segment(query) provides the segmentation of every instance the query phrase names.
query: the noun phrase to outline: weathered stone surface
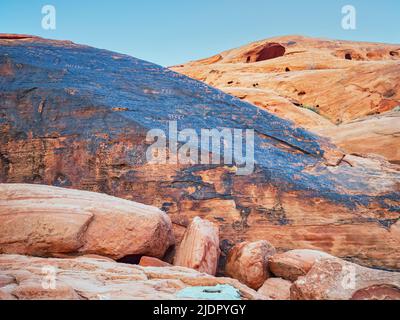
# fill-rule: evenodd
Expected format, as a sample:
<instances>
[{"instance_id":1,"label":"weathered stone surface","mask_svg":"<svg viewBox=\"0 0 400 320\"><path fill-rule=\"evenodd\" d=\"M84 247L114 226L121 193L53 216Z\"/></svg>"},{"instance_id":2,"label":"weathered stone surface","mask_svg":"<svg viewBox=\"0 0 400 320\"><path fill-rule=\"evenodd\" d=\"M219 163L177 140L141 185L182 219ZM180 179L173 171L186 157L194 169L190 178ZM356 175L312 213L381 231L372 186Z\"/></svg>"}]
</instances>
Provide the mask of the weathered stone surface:
<instances>
[{"instance_id":1,"label":"weathered stone surface","mask_svg":"<svg viewBox=\"0 0 400 320\"><path fill-rule=\"evenodd\" d=\"M306 275L317 261L324 258L333 258L332 256L326 253L320 251L312 250L297 249L273 255L269 259L269 267L272 273L276 276L292 281L296 281L298 277Z\"/></svg>"},{"instance_id":2,"label":"weathered stone surface","mask_svg":"<svg viewBox=\"0 0 400 320\"><path fill-rule=\"evenodd\" d=\"M139 265L143 267L167 267L171 266L170 264L159 259L153 257L143 256L140 260Z\"/></svg>"},{"instance_id":3,"label":"weathered stone surface","mask_svg":"<svg viewBox=\"0 0 400 320\"><path fill-rule=\"evenodd\" d=\"M149 255L162 258L168 248L174 244L171 221L168 216L157 208L102 194L40 185L14 184L0 184L0 253L12 253L45 256L56 256L60 254L68 254L73 255L96 254L118 259L128 255Z\"/></svg>"},{"instance_id":4,"label":"weathered stone surface","mask_svg":"<svg viewBox=\"0 0 400 320\"><path fill-rule=\"evenodd\" d=\"M260 289L259 287L258 293L266 297L266 299L271 300L290 300L290 289L293 283L289 281L281 278L270 278L265 281L265 282Z\"/></svg>"},{"instance_id":5,"label":"weathered stone surface","mask_svg":"<svg viewBox=\"0 0 400 320\"><path fill-rule=\"evenodd\" d=\"M0 287L3 287L15 282L15 279L13 277L5 275L0 275Z\"/></svg>"},{"instance_id":6,"label":"weathered stone surface","mask_svg":"<svg viewBox=\"0 0 400 320\"><path fill-rule=\"evenodd\" d=\"M231 277L237 279L248 286L254 289L259 289L270 275L269 271L268 262L269 257L276 253L275 248L268 242L264 240L250 243L246 241L235 246L229 251L226 264L226 274Z\"/></svg>"},{"instance_id":7,"label":"weathered stone surface","mask_svg":"<svg viewBox=\"0 0 400 320\"><path fill-rule=\"evenodd\" d=\"M218 226L211 222L197 217L195 217L187 229L183 239L178 248L174 260L174 265L186 267L190 268L213 275L216 274L220 252L219 243L219 233Z\"/></svg>"},{"instance_id":8,"label":"weathered stone surface","mask_svg":"<svg viewBox=\"0 0 400 320\"><path fill-rule=\"evenodd\" d=\"M150 63L119 54L66 42L54 41L37 38L0 40L0 183L37 183L100 192L154 206L167 211L179 235L183 235L185 229L196 215L219 224L224 256L235 243L267 239L280 251L299 248L320 249L336 256L347 257L366 265L400 269L399 228L399 171L386 165L353 161L354 165L342 160L343 153L325 140L269 113L199 82ZM148 130L158 128L168 133L168 122L178 118L178 129L191 128L199 133L201 129L224 128L255 129L255 172L248 176L238 176L234 165L204 165L148 164L145 154L148 147L146 140ZM272 66L288 55L297 57L288 50L283 57L259 62ZM392 86L396 82L396 66L387 77ZM304 63L312 61L312 54ZM343 65L350 62L342 58Z\"/></svg>"},{"instance_id":9,"label":"weathered stone surface","mask_svg":"<svg viewBox=\"0 0 400 320\"><path fill-rule=\"evenodd\" d=\"M291 299L296 300L351 300L349 299L364 300L372 299L375 300L400 300L400 273L377 270L367 268L339 259L325 258L316 262L306 276L301 277L295 282L291 288Z\"/></svg>"},{"instance_id":10,"label":"weathered stone surface","mask_svg":"<svg viewBox=\"0 0 400 320\"><path fill-rule=\"evenodd\" d=\"M176 294L184 288L202 286L230 285L239 291L241 299L262 299L261 295L233 279L225 278L218 278L186 268L176 267L159 268L130 265L98 259L81 257L66 259L40 258L17 255L0 255L0 276L13 277L14 281L6 287L0 287L0 299L59 299L101 300L134 299L152 300L161 299L180 299Z\"/></svg>"},{"instance_id":11,"label":"weathered stone surface","mask_svg":"<svg viewBox=\"0 0 400 320\"><path fill-rule=\"evenodd\" d=\"M244 61L241 61L247 63L258 62L276 58L280 57L284 55L286 50L284 46L283 46L278 43L265 43L253 48L243 54Z\"/></svg>"},{"instance_id":12,"label":"weathered stone surface","mask_svg":"<svg viewBox=\"0 0 400 320\"><path fill-rule=\"evenodd\" d=\"M296 36L285 36L259 41L219 54L220 59L212 61L205 59L174 67L172 69L196 79L201 80L241 99L245 100L286 119L292 120L298 125L315 131L338 142L349 153L373 153L384 156L393 163L400 163L398 126L394 125L396 118L383 116L378 118L370 115L383 114L400 105L400 57L397 53L400 45L318 39ZM273 60L258 62L250 53L272 42L277 43L284 47L283 55ZM247 58L251 63L245 64Z\"/></svg>"},{"instance_id":13,"label":"weathered stone surface","mask_svg":"<svg viewBox=\"0 0 400 320\"><path fill-rule=\"evenodd\" d=\"M380 155L394 164L400 164L400 136L399 132L400 116L400 112L388 112L377 115L373 115L358 119L352 121L338 126L321 128L315 131L324 136L331 137L333 142L348 152L354 154L375 154Z\"/></svg>"}]
</instances>

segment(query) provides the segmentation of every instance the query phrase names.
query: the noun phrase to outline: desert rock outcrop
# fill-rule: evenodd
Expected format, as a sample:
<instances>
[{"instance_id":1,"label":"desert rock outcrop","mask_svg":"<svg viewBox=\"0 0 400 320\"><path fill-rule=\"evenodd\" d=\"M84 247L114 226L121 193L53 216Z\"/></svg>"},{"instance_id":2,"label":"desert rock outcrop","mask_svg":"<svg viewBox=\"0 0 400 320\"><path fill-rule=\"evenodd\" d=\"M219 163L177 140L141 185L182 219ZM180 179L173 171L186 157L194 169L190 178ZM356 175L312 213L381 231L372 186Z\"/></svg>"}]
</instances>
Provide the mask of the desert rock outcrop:
<instances>
[{"instance_id":1,"label":"desert rock outcrop","mask_svg":"<svg viewBox=\"0 0 400 320\"><path fill-rule=\"evenodd\" d=\"M345 41L310 38L299 36L283 36L259 41L220 53L219 58L211 63L204 63L207 59L191 62L171 68L176 71L200 80L283 118L288 119L301 126L319 133L336 141L349 153L372 153L380 155L395 163L400 163L400 156L398 152L399 139L398 130L399 112L387 117L386 113L396 109L400 104L400 56L396 54L399 50L400 44L389 44ZM280 45L284 48L282 55L271 60L259 61L248 54L272 43ZM378 120L375 115L380 115Z\"/></svg>"},{"instance_id":2,"label":"desert rock outcrop","mask_svg":"<svg viewBox=\"0 0 400 320\"><path fill-rule=\"evenodd\" d=\"M178 293L182 290L189 287L228 285L238 290L242 299L262 299L261 295L236 280L227 278L216 278L204 273L200 273L194 270L180 267L167 267L163 268L145 267L111 262L101 259L80 257L67 259L40 258L17 255L0 255L0 277L10 279L5 283L0 283L0 299L52 299L101 300L139 299L148 300L179 300Z\"/></svg>"},{"instance_id":3,"label":"desert rock outcrop","mask_svg":"<svg viewBox=\"0 0 400 320\"><path fill-rule=\"evenodd\" d=\"M268 242L262 239L261 241L249 243L245 242L239 244L233 247L228 253L225 270L227 275L240 281L250 287L256 290L260 288L269 277L270 275L268 264L268 258L276 253L275 248Z\"/></svg>"},{"instance_id":4,"label":"desert rock outcrop","mask_svg":"<svg viewBox=\"0 0 400 320\"><path fill-rule=\"evenodd\" d=\"M204 272L212 275L216 274L220 252L219 243L219 231L217 226L212 222L195 217L187 229L182 241L177 249L174 261L174 265L186 267L194 269L200 272Z\"/></svg>"},{"instance_id":5,"label":"desert rock outcrop","mask_svg":"<svg viewBox=\"0 0 400 320\"><path fill-rule=\"evenodd\" d=\"M157 208L97 193L38 185L16 184L0 184L0 253L7 253L43 256L55 256L61 254L79 255L96 254L110 257L114 259L119 259L129 255L148 255L156 257L162 257L170 246L174 246L174 240L170 218Z\"/></svg>"},{"instance_id":6,"label":"desert rock outcrop","mask_svg":"<svg viewBox=\"0 0 400 320\"><path fill-rule=\"evenodd\" d=\"M172 266L170 264L159 259L153 257L143 256L140 260L139 265L145 267L168 267Z\"/></svg>"},{"instance_id":7,"label":"desert rock outcrop","mask_svg":"<svg viewBox=\"0 0 400 320\"><path fill-rule=\"evenodd\" d=\"M200 82L156 65L124 55L67 42L35 38L0 38L0 183L33 183L98 192L154 206L168 213L179 240L196 215L219 225L221 247L225 256L231 247L240 242L267 239L279 252L299 248L317 249L370 266L400 269L399 188L400 171L384 162L367 162L364 157L345 154L326 140L270 113ZM254 172L249 175L236 174L241 163L213 165L203 164L148 163L146 153L150 144L145 138L150 130L159 129L169 135L170 121L176 122L179 131L188 128L200 135L201 129L254 129ZM384 85L386 91L397 83L397 65L394 57L374 68L384 68L388 86ZM286 76L296 78L296 72L286 72L273 82L261 72L264 83L273 83L280 87L285 86ZM279 61L287 56L297 58L290 48L283 57L257 62L275 69ZM351 107L341 118L345 119L371 111L368 106L366 111ZM329 79L337 79L342 71L320 70ZM336 105L321 103L321 107L329 116ZM360 66L367 83L376 81L368 78L369 67ZM331 84L316 77L319 86L331 88ZM303 67L313 60L312 54L308 59L298 59ZM359 73L354 71L348 81L352 82ZM341 58L342 66L353 62ZM398 91L388 99L396 101ZM245 67L252 68L253 63L244 63ZM69 246L77 246L72 237ZM317 94L323 100L329 95ZM369 105L367 97L362 106ZM328 62L336 58L328 55ZM298 82L304 83L300 73ZM88 217L81 214L80 219L84 220Z\"/></svg>"},{"instance_id":8,"label":"desert rock outcrop","mask_svg":"<svg viewBox=\"0 0 400 320\"><path fill-rule=\"evenodd\" d=\"M291 298L294 300L357 300L400 300L400 273L377 270L367 268L338 259L331 259L327 258L316 262L306 276L301 277L295 282L291 288Z\"/></svg>"},{"instance_id":9,"label":"desert rock outcrop","mask_svg":"<svg viewBox=\"0 0 400 320\"><path fill-rule=\"evenodd\" d=\"M259 287L258 293L266 297L266 299L271 300L290 300L290 289L292 285L292 282L285 280L281 278L270 278L265 281L265 282L260 289Z\"/></svg>"},{"instance_id":10,"label":"desert rock outcrop","mask_svg":"<svg viewBox=\"0 0 400 320\"><path fill-rule=\"evenodd\" d=\"M313 250L305 250L299 249L297 250L293 250L271 256L269 259L269 267L272 273L276 276L292 281L296 281L299 277L307 274L311 269L316 262L324 258L333 258L332 256L324 252Z\"/></svg>"}]
</instances>

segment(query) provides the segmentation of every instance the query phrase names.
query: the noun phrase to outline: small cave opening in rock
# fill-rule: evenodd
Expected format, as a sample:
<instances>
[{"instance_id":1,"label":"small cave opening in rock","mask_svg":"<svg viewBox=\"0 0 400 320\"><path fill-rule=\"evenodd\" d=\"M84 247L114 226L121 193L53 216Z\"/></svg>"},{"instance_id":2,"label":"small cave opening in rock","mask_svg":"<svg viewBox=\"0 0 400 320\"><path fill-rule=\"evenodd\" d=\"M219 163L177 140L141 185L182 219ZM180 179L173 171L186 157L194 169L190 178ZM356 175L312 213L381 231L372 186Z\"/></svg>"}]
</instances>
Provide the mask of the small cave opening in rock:
<instances>
[{"instance_id":1,"label":"small cave opening in rock","mask_svg":"<svg viewBox=\"0 0 400 320\"><path fill-rule=\"evenodd\" d=\"M286 51L285 47L277 43L268 43L264 45L264 46L258 53L256 58L256 62L272 59L280 57L284 55Z\"/></svg>"},{"instance_id":2,"label":"small cave opening in rock","mask_svg":"<svg viewBox=\"0 0 400 320\"><path fill-rule=\"evenodd\" d=\"M286 67L285 70L285 72L290 72L291 71L289 67Z\"/></svg>"},{"instance_id":3,"label":"small cave opening in rock","mask_svg":"<svg viewBox=\"0 0 400 320\"><path fill-rule=\"evenodd\" d=\"M132 255L128 255L121 258L116 261L120 263L131 264L135 265L139 264L140 260L141 259L143 255L133 254Z\"/></svg>"},{"instance_id":4,"label":"small cave opening in rock","mask_svg":"<svg viewBox=\"0 0 400 320\"><path fill-rule=\"evenodd\" d=\"M284 55L286 51L285 47L278 43L265 43L251 49L242 55L247 58L245 59L246 63L252 63L259 62L280 57L284 56Z\"/></svg>"},{"instance_id":5,"label":"small cave opening in rock","mask_svg":"<svg viewBox=\"0 0 400 320\"><path fill-rule=\"evenodd\" d=\"M392 56L399 56L400 55L399 51L390 51L389 55L390 54Z\"/></svg>"},{"instance_id":6,"label":"small cave opening in rock","mask_svg":"<svg viewBox=\"0 0 400 320\"><path fill-rule=\"evenodd\" d=\"M345 55L345 59L348 60L352 60L352 55L350 53L346 53Z\"/></svg>"}]
</instances>

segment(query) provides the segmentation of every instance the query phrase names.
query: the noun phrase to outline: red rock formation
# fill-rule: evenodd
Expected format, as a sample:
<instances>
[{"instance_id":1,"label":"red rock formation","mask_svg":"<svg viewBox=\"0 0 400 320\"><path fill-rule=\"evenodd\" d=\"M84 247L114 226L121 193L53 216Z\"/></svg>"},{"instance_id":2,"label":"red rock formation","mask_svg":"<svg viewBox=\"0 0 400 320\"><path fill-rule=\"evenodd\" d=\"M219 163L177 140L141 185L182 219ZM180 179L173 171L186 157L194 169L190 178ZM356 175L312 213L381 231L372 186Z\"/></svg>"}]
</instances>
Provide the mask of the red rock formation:
<instances>
[{"instance_id":1,"label":"red rock formation","mask_svg":"<svg viewBox=\"0 0 400 320\"><path fill-rule=\"evenodd\" d=\"M219 243L219 231L216 225L206 220L202 220L200 217L195 217L187 229L182 241L177 249L173 265L186 267L190 268L213 275L216 274L220 252Z\"/></svg>"},{"instance_id":2,"label":"red rock formation","mask_svg":"<svg viewBox=\"0 0 400 320\"><path fill-rule=\"evenodd\" d=\"M400 45L315 39L298 36L285 36L259 41L234 49L225 51L220 54L221 58L213 63L202 63L203 59L172 68L176 71L205 82L273 113L308 129L313 130L337 141L348 153L373 153L384 156L395 163L400 163L400 155L393 150L398 150L398 130L394 125L387 126L389 119L377 121L374 117L368 120L368 116L385 113L400 105ZM258 62L256 53L267 43L277 43L283 47L281 56L276 59ZM258 63L244 64L247 60ZM399 119L390 118L394 121Z\"/></svg>"},{"instance_id":3,"label":"red rock formation","mask_svg":"<svg viewBox=\"0 0 400 320\"><path fill-rule=\"evenodd\" d=\"M159 259L152 257L143 256L140 260L139 265L143 267L167 267L171 266L170 264Z\"/></svg>"},{"instance_id":4,"label":"red rock formation","mask_svg":"<svg viewBox=\"0 0 400 320\"><path fill-rule=\"evenodd\" d=\"M230 285L237 289L243 299L262 299L261 295L236 280L228 278L218 278L190 269L179 267L170 267L158 268L124 264L97 259L80 257L67 259L38 258L16 255L0 255L0 278L6 276L7 281L0 284L0 299L27 299L31 300L46 299L107 300L179 300L176 293L185 288L195 286L214 286L220 284Z\"/></svg>"},{"instance_id":5,"label":"red rock formation","mask_svg":"<svg viewBox=\"0 0 400 320\"><path fill-rule=\"evenodd\" d=\"M297 250L293 250L282 253L276 254L269 258L269 267L274 275L291 281L296 281L299 277L307 274L311 269L315 263L321 259L326 258L333 258L332 256L326 253L320 251L312 250L305 250L299 249Z\"/></svg>"},{"instance_id":6,"label":"red rock formation","mask_svg":"<svg viewBox=\"0 0 400 320\"><path fill-rule=\"evenodd\" d=\"M240 281L250 287L256 290L259 289L270 276L268 262L269 257L276 253L275 249L271 244L264 240L252 243L246 242L241 243L233 247L229 252L227 259L225 271L227 275Z\"/></svg>"},{"instance_id":7,"label":"red rock formation","mask_svg":"<svg viewBox=\"0 0 400 320\"><path fill-rule=\"evenodd\" d=\"M306 276L301 277L295 282L291 288L291 299L296 300L347 300L351 299L362 300L366 299L371 300L400 300L400 273L389 272L385 271L370 269L363 267L338 259L331 259L327 258L316 262Z\"/></svg>"},{"instance_id":8,"label":"red rock formation","mask_svg":"<svg viewBox=\"0 0 400 320\"><path fill-rule=\"evenodd\" d=\"M394 164L400 164L400 148L396 147L400 145L399 123L400 125L400 112L387 112L383 114L370 116L362 118L337 126L317 129L316 132L324 136L331 137L333 142L348 152L354 154L367 154L371 157L372 154L380 155Z\"/></svg>"},{"instance_id":9,"label":"red rock formation","mask_svg":"<svg viewBox=\"0 0 400 320\"><path fill-rule=\"evenodd\" d=\"M4 279L0 284L0 299L25 299L34 300L44 299L107 300L136 299L147 300L178 300L177 293L186 287L199 286L214 286L220 284L231 285L240 292L242 299L263 299L258 293L233 279L225 278L217 278L191 269L176 267L155 268L151 267L144 267L106 261L102 259L80 257L67 259L36 258L16 255L0 255L0 279Z\"/></svg>"},{"instance_id":10,"label":"red rock formation","mask_svg":"<svg viewBox=\"0 0 400 320\"><path fill-rule=\"evenodd\" d=\"M370 266L400 269L399 170L385 162L344 153L326 140L256 107L197 81L150 63L123 55L71 43L34 38L0 40L0 183L33 183L99 192L154 206L167 212L173 223L178 242L195 216L217 223L220 228L222 254L221 267L230 248L240 242L266 240L272 243L279 252L299 248L317 249ZM149 144L146 140L147 131L156 128L168 132L168 121L178 119L179 129L192 128L198 132L203 128L255 129L255 171L249 176L239 176L235 165L215 165L151 164L145 159ZM283 73L270 83L285 87L287 74L294 77L296 72L284 72L286 65L280 65L281 59L293 57L305 71L297 75L309 73L304 67L313 60L313 55L304 56L304 60L295 58L297 54L288 49L284 56L276 59L241 65L250 68L261 65L281 69ZM391 61L373 65L387 68L387 91L396 83L396 66L389 65L397 59L389 54ZM342 70L319 70L325 77L314 81L318 86L331 76L341 74ZM367 66L363 72L366 84L379 82L369 78ZM270 80L261 71L260 76L262 88ZM209 66L215 66L230 58L224 53L223 59ZM338 61L338 57L329 55L327 61ZM341 58L341 66L353 62ZM290 47L285 41L273 41ZM355 70L351 81L358 79ZM218 77L218 72L211 72L212 77ZM298 108L314 114L310 109ZM296 100L289 97L283 101Z\"/></svg>"},{"instance_id":11,"label":"red rock formation","mask_svg":"<svg viewBox=\"0 0 400 320\"><path fill-rule=\"evenodd\" d=\"M271 300L290 300L290 289L292 285L292 282L285 280L281 278L268 278L262 286L258 291L258 293L266 297L266 299Z\"/></svg>"},{"instance_id":12,"label":"red rock formation","mask_svg":"<svg viewBox=\"0 0 400 320\"><path fill-rule=\"evenodd\" d=\"M165 213L156 208L129 201L91 192L36 185L6 184L0 184L0 253L12 253L45 256L56 256L60 254L78 255L95 254L111 257L117 259L130 255L149 255L162 258L168 248L174 244L171 221Z\"/></svg>"},{"instance_id":13,"label":"red rock formation","mask_svg":"<svg viewBox=\"0 0 400 320\"><path fill-rule=\"evenodd\" d=\"M283 56L285 53L285 47L281 45L278 43L266 43L260 45L255 48L253 48L243 54L246 60L244 61L247 63L258 62L266 60L272 59Z\"/></svg>"}]
</instances>

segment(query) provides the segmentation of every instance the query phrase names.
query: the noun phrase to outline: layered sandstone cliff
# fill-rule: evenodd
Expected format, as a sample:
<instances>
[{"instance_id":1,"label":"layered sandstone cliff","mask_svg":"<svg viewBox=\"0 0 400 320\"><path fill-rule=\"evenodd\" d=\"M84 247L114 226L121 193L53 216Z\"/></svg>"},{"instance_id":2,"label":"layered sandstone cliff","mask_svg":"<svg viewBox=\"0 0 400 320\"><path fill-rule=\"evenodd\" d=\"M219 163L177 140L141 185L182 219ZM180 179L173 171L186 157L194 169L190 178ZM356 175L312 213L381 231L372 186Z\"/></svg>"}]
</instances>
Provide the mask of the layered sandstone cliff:
<instances>
[{"instance_id":1,"label":"layered sandstone cliff","mask_svg":"<svg viewBox=\"0 0 400 320\"><path fill-rule=\"evenodd\" d=\"M155 206L167 212L173 223L177 242L182 238L185 229L196 215L219 224L222 255L220 262L224 265L224 254L236 243L244 241L268 240L280 251L298 248L321 249L327 252L366 265L400 270L399 169L380 159L344 154L328 141L254 106L197 81L150 63L120 54L65 42L47 40L33 37L0 37L0 183L36 183L99 192ZM255 170L251 175L239 176L235 165L216 165L150 164L146 159L146 133L152 129L161 129L168 133L169 120L177 120L178 129L190 128L198 132L203 128L222 128L255 129ZM343 119L350 117L354 113L349 111ZM286 83L286 78L281 79L282 86ZM328 114L333 108L326 106ZM283 51L275 47L277 54Z\"/></svg>"},{"instance_id":2,"label":"layered sandstone cliff","mask_svg":"<svg viewBox=\"0 0 400 320\"><path fill-rule=\"evenodd\" d=\"M399 145L400 101L400 44L388 44L340 41L310 38L299 36L284 36L259 41L234 49L225 51L218 55L219 59L206 59L187 63L183 65L172 67L173 70L203 81L226 92L256 105L261 108L332 139L350 153L372 153L383 156L393 163L400 163ZM262 49L271 51L269 55L260 56L257 52ZM275 48L280 45L283 49L278 54Z\"/></svg>"}]
</instances>

